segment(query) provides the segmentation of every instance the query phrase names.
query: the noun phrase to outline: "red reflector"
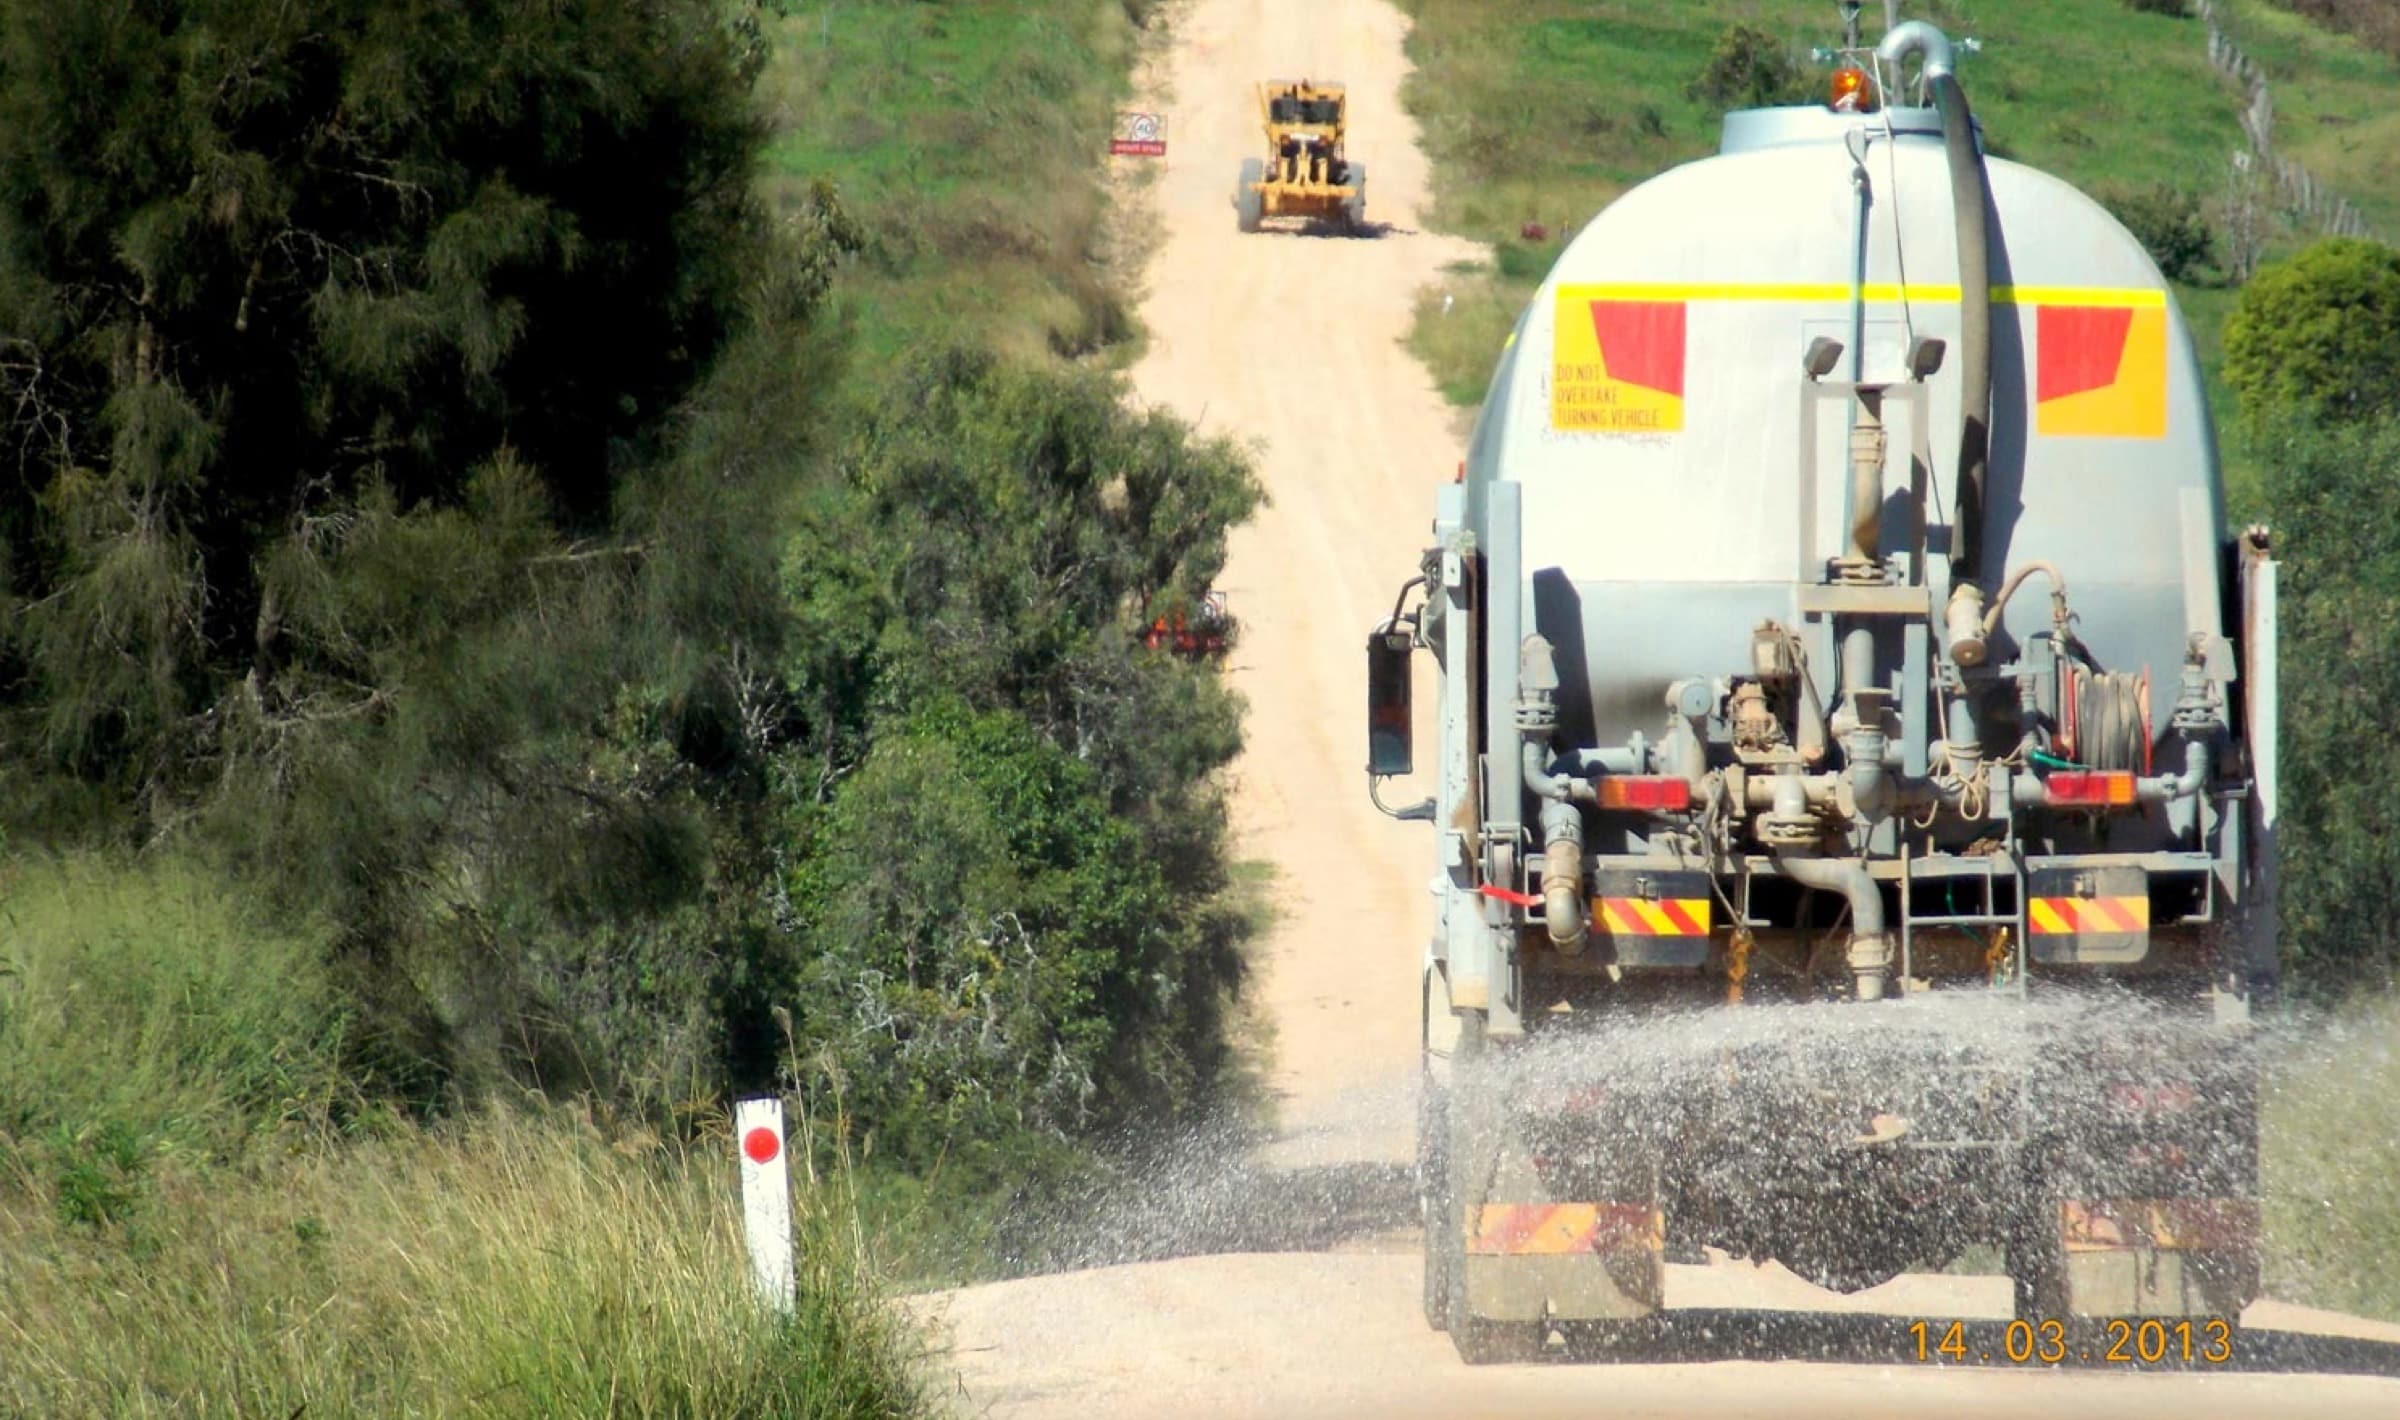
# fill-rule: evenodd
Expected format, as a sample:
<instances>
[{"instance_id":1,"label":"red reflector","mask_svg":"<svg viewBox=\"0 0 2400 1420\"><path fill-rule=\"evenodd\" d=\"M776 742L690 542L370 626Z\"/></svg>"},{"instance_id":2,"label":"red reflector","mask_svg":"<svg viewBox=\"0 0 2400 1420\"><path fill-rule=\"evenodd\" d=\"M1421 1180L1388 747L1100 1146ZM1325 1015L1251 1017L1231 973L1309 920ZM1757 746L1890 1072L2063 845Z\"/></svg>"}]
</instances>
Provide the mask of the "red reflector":
<instances>
[{"instance_id":1,"label":"red reflector","mask_svg":"<svg viewBox=\"0 0 2400 1420\"><path fill-rule=\"evenodd\" d=\"M1599 781L1598 794L1601 807L1608 809L1623 809L1668 812L1682 812L1690 807L1690 788L1687 781L1673 776L1608 776Z\"/></svg>"},{"instance_id":2,"label":"red reflector","mask_svg":"<svg viewBox=\"0 0 2400 1420\"><path fill-rule=\"evenodd\" d=\"M2110 1087L2109 1095L2112 1105L2122 1111L2138 1113L2188 1113L2197 1105L2197 1090L2189 1084L2175 1083L2149 1085L2129 1083L2118 1083Z\"/></svg>"},{"instance_id":3,"label":"red reflector","mask_svg":"<svg viewBox=\"0 0 2400 1420\"><path fill-rule=\"evenodd\" d=\"M2100 807L2129 806L2135 802L2135 776L2128 772L2076 771L2059 771L2050 775L2046 782L2047 798L2052 807Z\"/></svg>"}]
</instances>

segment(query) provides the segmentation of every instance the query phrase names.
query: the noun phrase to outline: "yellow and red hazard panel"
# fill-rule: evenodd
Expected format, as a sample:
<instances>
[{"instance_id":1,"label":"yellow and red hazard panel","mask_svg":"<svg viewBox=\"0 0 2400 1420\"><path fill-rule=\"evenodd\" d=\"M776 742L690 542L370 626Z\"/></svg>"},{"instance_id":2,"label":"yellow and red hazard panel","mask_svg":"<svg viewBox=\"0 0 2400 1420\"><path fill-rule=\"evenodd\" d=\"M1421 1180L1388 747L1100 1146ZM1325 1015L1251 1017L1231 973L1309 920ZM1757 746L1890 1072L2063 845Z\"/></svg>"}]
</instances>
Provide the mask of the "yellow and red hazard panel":
<instances>
[{"instance_id":1,"label":"yellow and red hazard panel","mask_svg":"<svg viewBox=\"0 0 2400 1420\"><path fill-rule=\"evenodd\" d=\"M2122 304L2038 304L2034 305L2036 432L2046 436L2090 436L2159 439L2166 434L2167 315L2161 293L2130 291L2115 294Z\"/></svg>"},{"instance_id":2,"label":"yellow and red hazard panel","mask_svg":"<svg viewBox=\"0 0 2400 1420\"><path fill-rule=\"evenodd\" d=\"M1652 433L1682 430L1686 340L1686 306L1682 300L1621 299L1604 293L1614 288L1563 286L1557 290L1554 329L1554 363L1551 393L1552 427L1565 432Z\"/></svg>"},{"instance_id":3,"label":"yellow and red hazard panel","mask_svg":"<svg viewBox=\"0 0 2400 1420\"><path fill-rule=\"evenodd\" d=\"M1545 1255L1663 1251L1663 1214L1656 1208L1641 1204L1571 1202L1557 1203L1486 1204L1469 1217L1466 1250L1470 1255Z\"/></svg>"},{"instance_id":4,"label":"yellow and red hazard panel","mask_svg":"<svg viewBox=\"0 0 2400 1420\"><path fill-rule=\"evenodd\" d=\"M2037 936L2080 935L2115 936L2146 934L2149 928L2149 901L2146 895L2127 896L2063 897L2034 897L2029 900L2027 917L2029 933Z\"/></svg>"},{"instance_id":5,"label":"yellow and red hazard panel","mask_svg":"<svg viewBox=\"0 0 2400 1420\"><path fill-rule=\"evenodd\" d=\"M1680 936L1707 937L1711 928L1711 900L1705 897L1657 899L1603 896L1593 903L1593 918L1598 929L1614 936Z\"/></svg>"},{"instance_id":6,"label":"yellow and red hazard panel","mask_svg":"<svg viewBox=\"0 0 2400 1420\"><path fill-rule=\"evenodd\" d=\"M2245 1251L2257 1245L2261 1212L2256 1201L2241 1199L2138 1199L2130 1200L2067 1200L2059 1205L2060 1240L2068 1253L2143 1249L2205 1251Z\"/></svg>"}]
</instances>

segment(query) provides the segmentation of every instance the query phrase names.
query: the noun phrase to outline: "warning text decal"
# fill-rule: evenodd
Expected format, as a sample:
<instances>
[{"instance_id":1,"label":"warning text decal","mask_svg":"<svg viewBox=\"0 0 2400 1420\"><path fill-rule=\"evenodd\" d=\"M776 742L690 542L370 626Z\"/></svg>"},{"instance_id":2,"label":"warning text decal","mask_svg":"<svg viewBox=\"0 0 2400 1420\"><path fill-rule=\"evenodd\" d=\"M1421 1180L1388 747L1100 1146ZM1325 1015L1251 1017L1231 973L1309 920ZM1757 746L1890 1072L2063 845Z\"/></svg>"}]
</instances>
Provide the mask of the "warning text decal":
<instances>
[{"instance_id":1,"label":"warning text decal","mask_svg":"<svg viewBox=\"0 0 2400 1420\"><path fill-rule=\"evenodd\" d=\"M1564 432L1657 433L1683 428L1686 305L1681 301L1597 299L1589 287L1561 286L1556 295L1554 365L1551 392L1552 426Z\"/></svg>"}]
</instances>

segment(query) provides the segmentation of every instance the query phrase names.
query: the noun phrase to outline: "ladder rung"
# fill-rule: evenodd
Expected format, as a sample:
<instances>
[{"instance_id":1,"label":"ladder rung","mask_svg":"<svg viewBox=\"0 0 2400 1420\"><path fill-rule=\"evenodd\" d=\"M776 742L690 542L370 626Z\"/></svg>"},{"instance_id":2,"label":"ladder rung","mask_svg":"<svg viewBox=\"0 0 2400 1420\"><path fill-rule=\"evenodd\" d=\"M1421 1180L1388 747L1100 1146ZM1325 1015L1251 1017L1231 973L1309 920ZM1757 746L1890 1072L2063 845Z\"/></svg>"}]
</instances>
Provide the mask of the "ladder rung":
<instances>
[{"instance_id":1,"label":"ladder rung","mask_svg":"<svg viewBox=\"0 0 2400 1420\"><path fill-rule=\"evenodd\" d=\"M1996 914L1992 915L1959 915L1930 917L1911 916L1905 919L1912 926L1964 926L2015 925L2018 919L2014 914Z\"/></svg>"}]
</instances>

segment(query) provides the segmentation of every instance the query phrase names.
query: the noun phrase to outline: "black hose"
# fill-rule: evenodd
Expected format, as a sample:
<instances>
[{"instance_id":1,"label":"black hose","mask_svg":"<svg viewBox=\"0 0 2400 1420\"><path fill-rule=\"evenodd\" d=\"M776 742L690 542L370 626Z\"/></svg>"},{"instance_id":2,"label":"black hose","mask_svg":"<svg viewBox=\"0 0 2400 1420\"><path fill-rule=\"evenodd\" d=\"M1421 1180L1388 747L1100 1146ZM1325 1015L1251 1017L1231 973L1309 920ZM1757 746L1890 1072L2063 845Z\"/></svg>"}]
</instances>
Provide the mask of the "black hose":
<instances>
[{"instance_id":1,"label":"black hose","mask_svg":"<svg viewBox=\"0 0 2400 1420\"><path fill-rule=\"evenodd\" d=\"M1986 223L1988 183L1965 94L1954 75L1944 70L1930 76L1930 88L1941 118L1953 194L1961 294L1961 439L1956 483L1950 563L1953 586L1975 581L1980 574L1991 413L1990 351L1991 347L1989 256Z\"/></svg>"}]
</instances>

